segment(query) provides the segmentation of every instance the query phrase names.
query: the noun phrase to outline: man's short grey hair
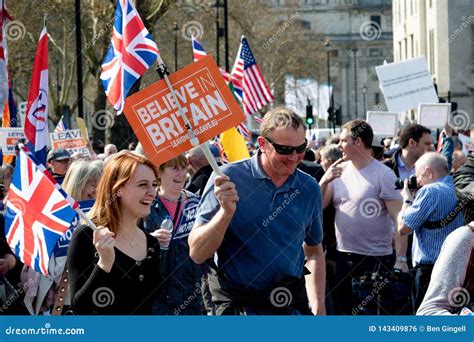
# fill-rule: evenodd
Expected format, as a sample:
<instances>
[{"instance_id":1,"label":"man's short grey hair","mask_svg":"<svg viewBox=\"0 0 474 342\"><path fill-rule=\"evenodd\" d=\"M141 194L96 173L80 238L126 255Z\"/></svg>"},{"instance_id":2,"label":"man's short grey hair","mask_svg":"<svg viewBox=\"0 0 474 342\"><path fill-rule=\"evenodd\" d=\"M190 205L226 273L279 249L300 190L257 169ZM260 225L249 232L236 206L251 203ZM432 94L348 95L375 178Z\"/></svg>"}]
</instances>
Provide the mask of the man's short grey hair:
<instances>
[{"instance_id":1,"label":"man's short grey hair","mask_svg":"<svg viewBox=\"0 0 474 342\"><path fill-rule=\"evenodd\" d=\"M342 157L342 153L341 151L336 144L330 144L330 145L323 147L320 151L321 156L323 156L327 159L334 162L341 158Z\"/></svg>"},{"instance_id":2,"label":"man's short grey hair","mask_svg":"<svg viewBox=\"0 0 474 342\"><path fill-rule=\"evenodd\" d=\"M445 157L438 153L434 152L426 152L416 161L415 166L416 168L425 167L430 167L436 174L441 175L447 175L449 172L448 167L448 163Z\"/></svg>"},{"instance_id":3,"label":"man's short grey hair","mask_svg":"<svg viewBox=\"0 0 474 342\"><path fill-rule=\"evenodd\" d=\"M285 107L277 107L266 113L263 119L260 129L260 135L263 137L268 137L272 131L279 127L286 128L292 127L296 130L301 126L305 127L304 124L303 119L290 109Z\"/></svg>"}]
</instances>

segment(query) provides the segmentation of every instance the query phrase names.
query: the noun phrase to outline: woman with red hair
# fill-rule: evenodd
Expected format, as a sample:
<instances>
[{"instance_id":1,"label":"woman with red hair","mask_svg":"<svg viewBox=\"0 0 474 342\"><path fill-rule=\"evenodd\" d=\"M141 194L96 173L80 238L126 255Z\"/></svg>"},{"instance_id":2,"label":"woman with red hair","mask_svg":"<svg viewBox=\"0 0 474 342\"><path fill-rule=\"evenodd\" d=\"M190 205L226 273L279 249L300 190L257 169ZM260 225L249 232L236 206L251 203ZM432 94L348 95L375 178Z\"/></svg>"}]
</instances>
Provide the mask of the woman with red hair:
<instances>
[{"instance_id":1,"label":"woman with red hair","mask_svg":"<svg viewBox=\"0 0 474 342\"><path fill-rule=\"evenodd\" d=\"M93 314L142 315L151 314L151 304L158 291L161 282L159 264L159 244L157 239L139 229L137 225L138 221L150 214L150 207L156 195L158 173L151 161L144 157L128 152L117 153L105 167L104 172L97 189L95 204L89 213L91 220L99 229L95 231L86 225L76 228L68 252L68 262L72 308L75 314Z\"/></svg>"}]
</instances>

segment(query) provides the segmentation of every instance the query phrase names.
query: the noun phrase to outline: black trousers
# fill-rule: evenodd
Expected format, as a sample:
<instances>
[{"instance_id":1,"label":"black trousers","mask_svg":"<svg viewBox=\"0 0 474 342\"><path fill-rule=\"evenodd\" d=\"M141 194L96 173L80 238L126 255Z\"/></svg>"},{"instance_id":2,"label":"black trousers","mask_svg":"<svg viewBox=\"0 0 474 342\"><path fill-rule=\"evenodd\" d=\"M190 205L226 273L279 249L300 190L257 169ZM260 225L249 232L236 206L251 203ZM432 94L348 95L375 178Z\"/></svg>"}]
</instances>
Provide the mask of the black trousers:
<instances>
[{"instance_id":1,"label":"black trousers","mask_svg":"<svg viewBox=\"0 0 474 342\"><path fill-rule=\"evenodd\" d=\"M414 280L412 290L412 301L415 314L421 304L428 288L430 281L432 272L434 265L417 265L414 270Z\"/></svg>"},{"instance_id":2,"label":"black trousers","mask_svg":"<svg viewBox=\"0 0 474 342\"><path fill-rule=\"evenodd\" d=\"M393 269L395 259L394 255L378 256L368 256L352 253L336 251L336 278L334 302L334 310L336 315L355 315L363 313L359 307L361 304L368 305L365 303L358 303L353 294L352 285L352 280L363 276L368 272L370 273L382 271L387 271Z\"/></svg>"}]
</instances>

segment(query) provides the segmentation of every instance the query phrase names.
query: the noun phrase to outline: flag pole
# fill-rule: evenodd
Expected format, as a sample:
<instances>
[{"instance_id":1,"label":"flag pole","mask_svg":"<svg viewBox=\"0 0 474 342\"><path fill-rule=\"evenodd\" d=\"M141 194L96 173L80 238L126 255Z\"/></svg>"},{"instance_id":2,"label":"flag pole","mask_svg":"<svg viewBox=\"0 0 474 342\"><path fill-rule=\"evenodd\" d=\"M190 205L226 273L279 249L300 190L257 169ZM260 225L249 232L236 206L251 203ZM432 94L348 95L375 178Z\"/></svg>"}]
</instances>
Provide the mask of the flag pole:
<instances>
[{"instance_id":1,"label":"flag pole","mask_svg":"<svg viewBox=\"0 0 474 342\"><path fill-rule=\"evenodd\" d=\"M179 113L184 122L185 126L190 138L190 142L193 147L199 146L204 154L207 160L211 166L214 172L218 175L223 175L210 151L209 147L206 142L200 144L198 139L193 132L192 127L181 106L176 96L175 91L168 77L169 73L168 69L159 53L157 58L158 64L156 70L160 78L164 79L171 93L172 97L178 108Z\"/></svg>"},{"instance_id":2,"label":"flag pole","mask_svg":"<svg viewBox=\"0 0 474 342\"><path fill-rule=\"evenodd\" d=\"M75 208L74 209L81 219L83 219L92 230L97 232L100 230L90 219L79 207Z\"/></svg>"}]
</instances>

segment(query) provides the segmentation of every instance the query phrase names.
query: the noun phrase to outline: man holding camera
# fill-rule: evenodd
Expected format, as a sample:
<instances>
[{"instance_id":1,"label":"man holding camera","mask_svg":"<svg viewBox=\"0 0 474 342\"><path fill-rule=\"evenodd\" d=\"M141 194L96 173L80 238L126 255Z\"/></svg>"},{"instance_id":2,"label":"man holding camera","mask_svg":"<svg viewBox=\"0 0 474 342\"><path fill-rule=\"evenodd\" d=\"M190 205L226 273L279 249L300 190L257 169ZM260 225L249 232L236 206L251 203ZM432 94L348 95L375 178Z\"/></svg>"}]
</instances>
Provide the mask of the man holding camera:
<instances>
[{"instance_id":1,"label":"man holding camera","mask_svg":"<svg viewBox=\"0 0 474 342\"><path fill-rule=\"evenodd\" d=\"M412 294L412 299L415 311L421 303L429 283L433 266L440 252L441 247L448 234L463 225L463 219L458 206L452 177L449 173L447 160L442 156L433 152L427 152L416 161L415 166L416 177L419 188L414 196L408 185L407 179L402 192L404 203L400 213L398 230L399 234L403 236L413 231L414 235L412 250L412 262L415 269L415 276Z\"/></svg>"}]
</instances>

